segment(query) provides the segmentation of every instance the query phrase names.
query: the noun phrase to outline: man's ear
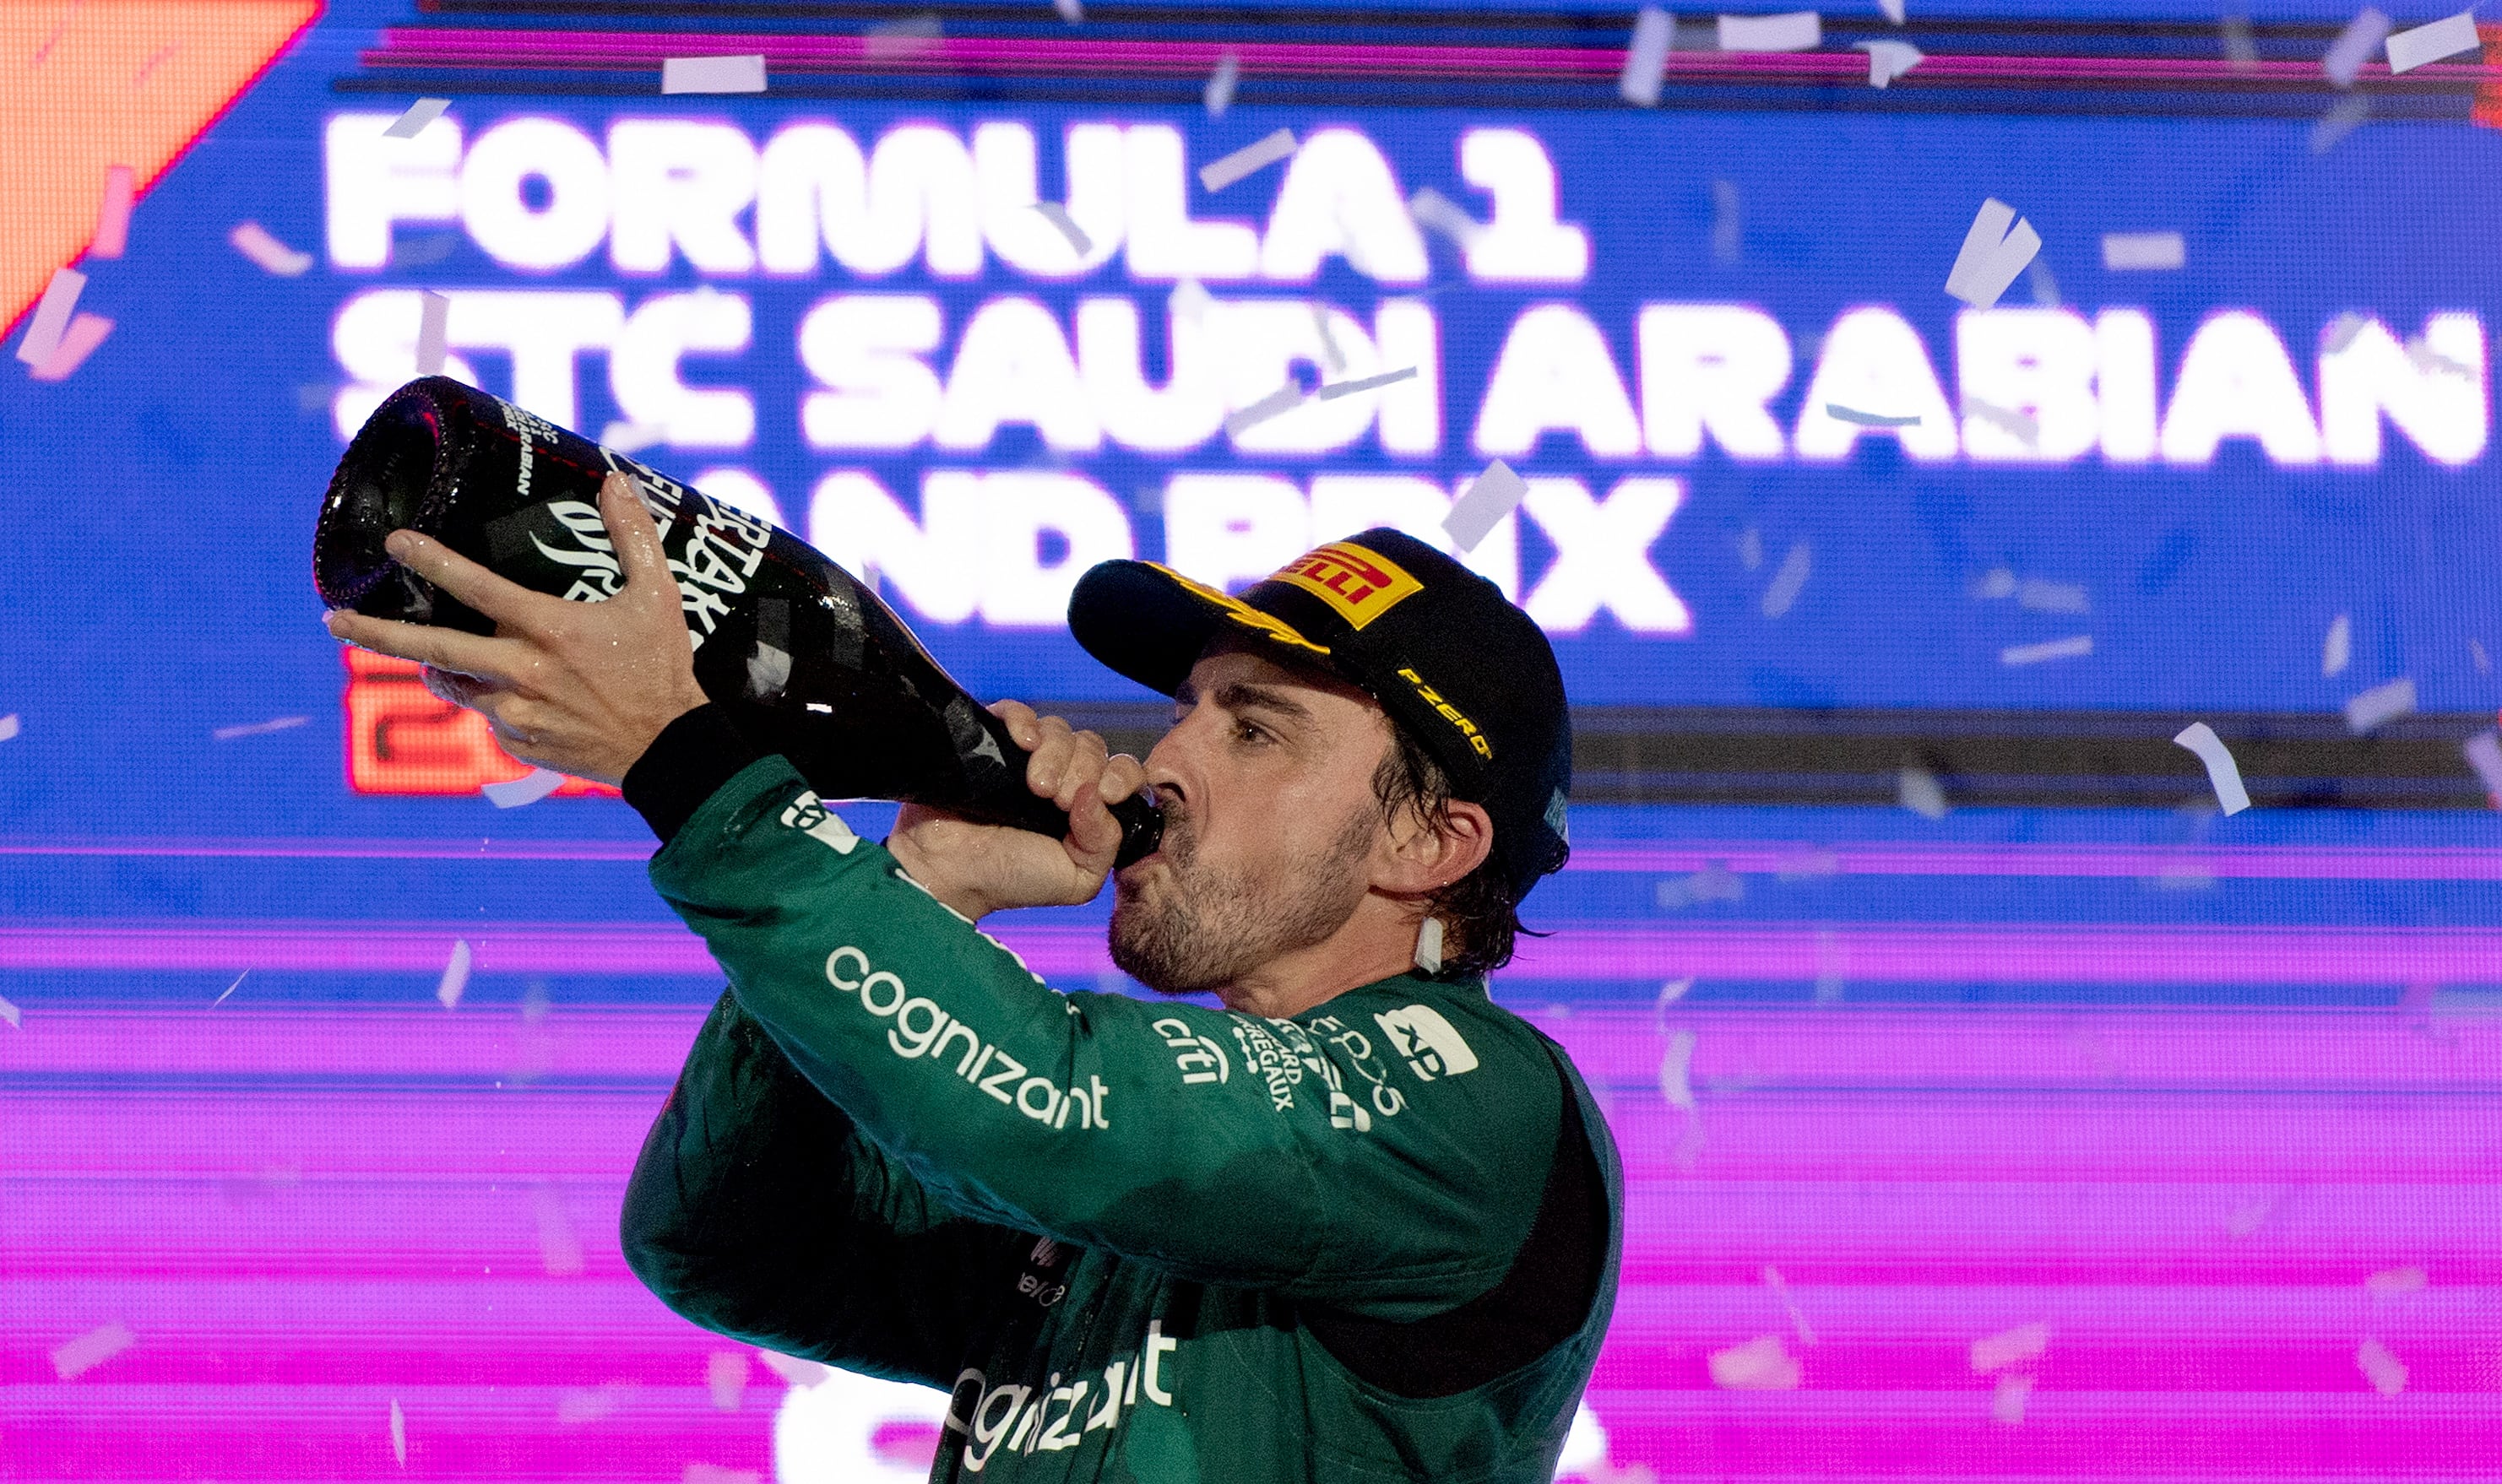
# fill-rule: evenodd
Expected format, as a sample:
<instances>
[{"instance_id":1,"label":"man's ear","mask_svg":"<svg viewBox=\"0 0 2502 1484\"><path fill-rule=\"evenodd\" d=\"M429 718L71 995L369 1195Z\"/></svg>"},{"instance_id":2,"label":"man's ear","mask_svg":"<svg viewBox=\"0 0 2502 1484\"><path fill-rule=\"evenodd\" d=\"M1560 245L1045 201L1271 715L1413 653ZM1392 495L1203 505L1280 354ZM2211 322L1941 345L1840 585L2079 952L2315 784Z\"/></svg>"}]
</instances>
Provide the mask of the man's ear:
<instances>
[{"instance_id":1,"label":"man's ear","mask_svg":"<svg viewBox=\"0 0 2502 1484\"><path fill-rule=\"evenodd\" d=\"M1487 859L1492 849L1493 827L1489 814L1480 804L1453 799L1447 803L1437 825L1413 810L1403 811L1391 824L1374 886L1394 895L1422 896L1465 878Z\"/></svg>"}]
</instances>

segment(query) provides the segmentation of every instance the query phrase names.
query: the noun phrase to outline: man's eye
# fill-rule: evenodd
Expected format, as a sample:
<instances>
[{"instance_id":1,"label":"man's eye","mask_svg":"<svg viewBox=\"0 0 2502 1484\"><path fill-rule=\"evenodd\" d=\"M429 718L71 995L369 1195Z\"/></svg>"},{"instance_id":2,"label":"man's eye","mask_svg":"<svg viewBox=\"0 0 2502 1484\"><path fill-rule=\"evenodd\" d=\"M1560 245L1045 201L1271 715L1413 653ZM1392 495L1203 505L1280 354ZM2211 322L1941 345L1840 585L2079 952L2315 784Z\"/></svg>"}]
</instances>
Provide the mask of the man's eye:
<instances>
[{"instance_id":1,"label":"man's eye","mask_svg":"<svg viewBox=\"0 0 2502 1484\"><path fill-rule=\"evenodd\" d=\"M1243 742L1260 742L1268 740L1268 734L1255 724L1247 721L1236 721L1234 728L1236 739Z\"/></svg>"}]
</instances>

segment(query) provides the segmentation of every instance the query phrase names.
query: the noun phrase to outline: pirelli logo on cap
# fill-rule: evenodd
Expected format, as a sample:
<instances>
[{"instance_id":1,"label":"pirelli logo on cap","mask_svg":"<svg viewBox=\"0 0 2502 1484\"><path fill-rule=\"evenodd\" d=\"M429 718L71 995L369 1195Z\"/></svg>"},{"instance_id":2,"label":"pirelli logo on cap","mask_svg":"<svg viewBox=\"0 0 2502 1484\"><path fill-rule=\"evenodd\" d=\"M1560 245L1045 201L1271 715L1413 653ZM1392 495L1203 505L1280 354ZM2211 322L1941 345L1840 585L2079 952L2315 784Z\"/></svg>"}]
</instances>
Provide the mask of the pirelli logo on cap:
<instances>
[{"instance_id":1,"label":"pirelli logo on cap","mask_svg":"<svg viewBox=\"0 0 2502 1484\"><path fill-rule=\"evenodd\" d=\"M1422 590L1422 583L1393 562L1363 547L1343 542L1320 546L1286 565L1270 578L1298 586L1318 596L1358 631L1383 613Z\"/></svg>"}]
</instances>

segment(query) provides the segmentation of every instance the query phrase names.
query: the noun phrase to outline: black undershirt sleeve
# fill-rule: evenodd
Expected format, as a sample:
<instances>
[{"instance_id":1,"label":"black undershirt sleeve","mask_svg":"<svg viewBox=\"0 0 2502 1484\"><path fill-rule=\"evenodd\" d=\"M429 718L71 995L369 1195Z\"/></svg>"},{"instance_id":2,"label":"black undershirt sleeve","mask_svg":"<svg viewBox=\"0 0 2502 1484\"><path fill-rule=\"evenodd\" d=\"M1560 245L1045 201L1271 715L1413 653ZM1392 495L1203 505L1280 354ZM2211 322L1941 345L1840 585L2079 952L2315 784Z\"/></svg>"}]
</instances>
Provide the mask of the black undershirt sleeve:
<instances>
[{"instance_id":1,"label":"black undershirt sleeve","mask_svg":"<svg viewBox=\"0 0 2502 1484\"><path fill-rule=\"evenodd\" d=\"M622 793L665 846L711 795L762 755L738 731L721 705L708 703L685 713L666 726L622 779Z\"/></svg>"}]
</instances>

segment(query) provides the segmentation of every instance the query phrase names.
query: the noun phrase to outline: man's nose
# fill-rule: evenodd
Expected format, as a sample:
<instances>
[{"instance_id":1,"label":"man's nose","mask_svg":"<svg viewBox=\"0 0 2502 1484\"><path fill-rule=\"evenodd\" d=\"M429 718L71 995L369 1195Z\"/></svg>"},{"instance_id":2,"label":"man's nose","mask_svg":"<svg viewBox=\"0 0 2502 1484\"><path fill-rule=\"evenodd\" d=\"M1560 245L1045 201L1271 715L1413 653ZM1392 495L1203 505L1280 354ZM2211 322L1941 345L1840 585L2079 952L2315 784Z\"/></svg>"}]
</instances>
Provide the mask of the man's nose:
<instances>
[{"instance_id":1,"label":"man's nose","mask_svg":"<svg viewBox=\"0 0 2502 1484\"><path fill-rule=\"evenodd\" d=\"M1198 707L1173 725L1154 745L1144 760L1147 786L1162 804L1168 806L1175 799L1191 799L1199 774L1194 760L1204 725L1200 721L1209 708Z\"/></svg>"}]
</instances>

